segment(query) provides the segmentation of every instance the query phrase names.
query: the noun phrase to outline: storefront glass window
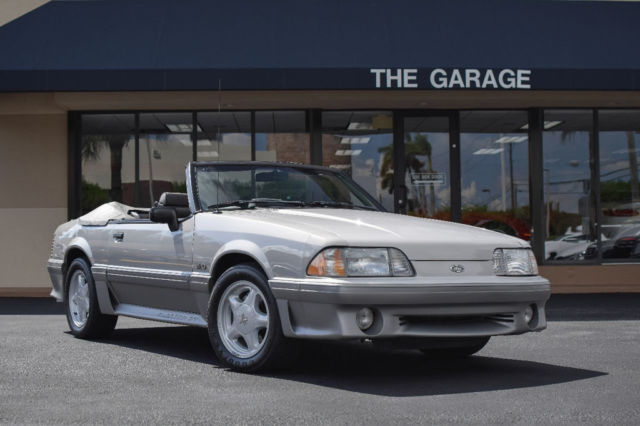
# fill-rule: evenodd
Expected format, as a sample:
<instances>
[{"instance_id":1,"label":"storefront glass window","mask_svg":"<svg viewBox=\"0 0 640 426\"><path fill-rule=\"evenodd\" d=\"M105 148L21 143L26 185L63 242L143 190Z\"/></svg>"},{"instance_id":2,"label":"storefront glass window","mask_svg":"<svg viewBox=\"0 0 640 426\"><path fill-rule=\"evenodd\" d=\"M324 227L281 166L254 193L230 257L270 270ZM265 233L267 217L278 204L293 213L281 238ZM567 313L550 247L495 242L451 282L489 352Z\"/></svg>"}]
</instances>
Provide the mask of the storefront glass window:
<instances>
[{"instance_id":1,"label":"storefront glass window","mask_svg":"<svg viewBox=\"0 0 640 426\"><path fill-rule=\"evenodd\" d=\"M322 165L338 169L350 176L389 211L393 211L393 124L392 113L388 111L333 111L322 113Z\"/></svg>"},{"instance_id":2,"label":"storefront glass window","mask_svg":"<svg viewBox=\"0 0 640 426\"><path fill-rule=\"evenodd\" d=\"M255 160L262 161L293 162L306 164L310 163L310 141L309 134L306 130L306 115L304 111L260 111L255 113L255 145L256 149Z\"/></svg>"},{"instance_id":3,"label":"storefront glass window","mask_svg":"<svg viewBox=\"0 0 640 426\"><path fill-rule=\"evenodd\" d=\"M197 155L198 161L251 161L251 112L204 112L197 114L198 132Z\"/></svg>"},{"instance_id":4,"label":"storefront glass window","mask_svg":"<svg viewBox=\"0 0 640 426\"><path fill-rule=\"evenodd\" d=\"M152 206L159 198L163 192L186 192L185 175L185 168L187 163L192 160L193 152L191 137L192 125L192 115L188 113L150 113L140 114L139 163L139 192L140 206Z\"/></svg>"},{"instance_id":5,"label":"storefront glass window","mask_svg":"<svg viewBox=\"0 0 640 426\"><path fill-rule=\"evenodd\" d=\"M590 140L593 130L593 114L591 110L546 110L544 114L543 131L543 174L546 226L545 258L549 260L564 261L582 261L592 258L597 258L597 237L595 227L595 217L594 196L591 185L590 150Z\"/></svg>"},{"instance_id":6,"label":"storefront glass window","mask_svg":"<svg viewBox=\"0 0 640 426\"><path fill-rule=\"evenodd\" d=\"M407 189L407 214L422 217L429 217L444 220L450 220L450 181L451 177L449 169L449 118L442 116L417 116L404 118L404 129L405 185Z\"/></svg>"},{"instance_id":7,"label":"storefront glass window","mask_svg":"<svg viewBox=\"0 0 640 426\"><path fill-rule=\"evenodd\" d=\"M460 113L461 119L461 185L462 219L464 223L489 229L527 240L531 238L531 228L529 203L528 148L528 117L525 111L464 111Z\"/></svg>"},{"instance_id":8,"label":"storefront glass window","mask_svg":"<svg viewBox=\"0 0 640 426\"><path fill-rule=\"evenodd\" d=\"M82 176L80 192L81 198L81 214L86 213L107 202L116 201L130 205L134 205L135 167L135 149L134 145L135 119L133 114L84 114L82 118L82 138L81 142L82 170Z\"/></svg>"},{"instance_id":9,"label":"storefront glass window","mask_svg":"<svg viewBox=\"0 0 640 426\"><path fill-rule=\"evenodd\" d=\"M640 153L640 111L636 110L599 110L600 178L601 236L601 251L603 260L640 260L640 174L638 168Z\"/></svg>"}]
</instances>

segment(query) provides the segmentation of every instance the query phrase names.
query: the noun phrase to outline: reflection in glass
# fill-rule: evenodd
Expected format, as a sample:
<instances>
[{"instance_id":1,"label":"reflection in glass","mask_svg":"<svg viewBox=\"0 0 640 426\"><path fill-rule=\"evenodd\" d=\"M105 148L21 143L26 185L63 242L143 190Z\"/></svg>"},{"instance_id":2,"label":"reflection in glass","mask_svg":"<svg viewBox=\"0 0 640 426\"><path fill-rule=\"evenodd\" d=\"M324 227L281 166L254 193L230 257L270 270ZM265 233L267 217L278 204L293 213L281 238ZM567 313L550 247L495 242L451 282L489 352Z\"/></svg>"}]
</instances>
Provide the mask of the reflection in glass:
<instances>
[{"instance_id":1,"label":"reflection in glass","mask_svg":"<svg viewBox=\"0 0 640 426\"><path fill-rule=\"evenodd\" d=\"M140 114L140 137L139 192L140 206L152 206L154 202L158 200L163 192L186 192L185 175L186 164L192 159L193 153L191 137L192 127L192 115L188 113L152 113L148 114Z\"/></svg>"},{"instance_id":2,"label":"reflection in glass","mask_svg":"<svg viewBox=\"0 0 640 426\"><path fill-rule=\"evenodd\" d=\"M592 110L545 110L544 115L543 146L543 174L547 241L545 245L545 257L549 260L583 260L587 257L594 257L586 254L587 247L596 247L597 239L595 228L595 218L594 197L592 193L589 149L592 132Z\"/></svg>"},{"instance_id":3,"label":"reflection in glass","mask_svg":"<svg viewBox=\"0 0 640 426\"><path fill-rule=\"evenodd\" d=\"M530 239L531 234L528 180L528 136L527 129L528 117L525 111L461 111L461 179L462 219L464 223L489 229L526 240Z\"/></svg>"},{"instance_id":4,"label":"reflection in glass","mask_svg":"<svg viewBox=\"0 0 640 426\"><path fill-rule=\"evenodd\" d=\"M362 190L356 187L342 174L323 170L302 168L287 165L274 167L251 164L235 165L223 165L199 166L196 173L198 196L202 207L209 208L249 208L251 204L238 201L251 201L253 207L260 206L301 207L324 207L353 208L369 210L379 210Z\"/></svg>"},{"instance_id":5,"label":"reflection in glass","mask_svg":"<svg viewBox=\"0 0 640 426\"><path fill-rule=\"evenodd\" d=\"M392 193L393 185L393 123L391 111L337 111L322 113L322 164L342 171L348 175L360 185L389 211L393 211L393 197Z\"/></svg>"},{"instance_id":6,"label":"reflection in glass","mask_svg":"<svg viewBox=\"0 0 640 426\"><path fill-rule=\"evenodd\" d=\"M414 216L438 218L444 220L450 220L449 153L449 121L447 117L406 117L404 123L405 184L407 188L407 213Z\"/></svg>"},{"instance_id":7,"label":"reflection in glass","mask_svg":"<svg viewBox=\"0 0 640 426\"><path fill-rule=\"evenodd\" d=\"M624 259L637 261L640 257L640 192L638 163L640 154L640 110L601 110L599 114L600 172L600 203L602 218L601 228L603 241L601 247L603 259ZM586 255L592 256L596 253L591 246Z\"/></svg>"},{"instance_id":8,"label":"reflection in glass","mask_svg":"<svg viewBox=\"0 0 640 426\"><path fill-rule=\"evenodd\" d=\"M82 118L82 127L83 131L81 152L82 158L81 207L81 214L86 213L107 202L115 201L131 205L134 201L133 193L135 177L135 153L134 144L135 120L133 114L84 114Z\"/></svg>"},{"instance_id":9,"label":"reflection in glass","mask_svg":"<svg viewBox=\"0 0 640 426\"><path fill-rule=\"evenodd\" d=\"M251 161L251 114L247 112L206 112L197 114L198 131L197 154L198 161Z\"/></svg>"},{"instance_id":10,"label":"reflection in glass","mask_svg":"<svg viewBox=\"0 0 640 426\"><path fill-rule=\"evenodd\" d=\"M306 115L304 111L260 111L255 113L255 127L256 161L265 161L290 162L306 164L310 163L309 134L306 129Z\"/></svg>"}]
</instances>

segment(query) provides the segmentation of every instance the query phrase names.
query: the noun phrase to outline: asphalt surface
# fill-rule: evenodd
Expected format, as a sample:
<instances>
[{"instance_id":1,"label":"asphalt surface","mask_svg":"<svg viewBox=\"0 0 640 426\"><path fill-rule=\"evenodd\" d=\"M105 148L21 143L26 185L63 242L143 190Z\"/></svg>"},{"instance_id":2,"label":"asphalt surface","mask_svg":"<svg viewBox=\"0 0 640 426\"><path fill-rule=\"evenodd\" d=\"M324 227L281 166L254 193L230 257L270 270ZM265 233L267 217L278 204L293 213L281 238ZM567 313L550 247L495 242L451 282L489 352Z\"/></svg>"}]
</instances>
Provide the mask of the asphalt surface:
<instances>
[{"instance_id":1,"label":"asphalt surface","mask_svg":"<svg viewBox=\"0 0 640 426\"><path fill-rule=\"evenodd\" d=\"M221 367L210 350L206 330L121 318L113 336L103 341L83 341L70 336L60 305L41 300L0 299L0 424L194 424L418 424L640 424L640 295L596 295L592 296L553 296L549 306L551 320L545 332L495 338L476 356L460 361L427 361L414 351L392 351L367 344L313 342L305 345L301 358L286 371L265 375L239 374Z\"/></svg>"}]
</instances>

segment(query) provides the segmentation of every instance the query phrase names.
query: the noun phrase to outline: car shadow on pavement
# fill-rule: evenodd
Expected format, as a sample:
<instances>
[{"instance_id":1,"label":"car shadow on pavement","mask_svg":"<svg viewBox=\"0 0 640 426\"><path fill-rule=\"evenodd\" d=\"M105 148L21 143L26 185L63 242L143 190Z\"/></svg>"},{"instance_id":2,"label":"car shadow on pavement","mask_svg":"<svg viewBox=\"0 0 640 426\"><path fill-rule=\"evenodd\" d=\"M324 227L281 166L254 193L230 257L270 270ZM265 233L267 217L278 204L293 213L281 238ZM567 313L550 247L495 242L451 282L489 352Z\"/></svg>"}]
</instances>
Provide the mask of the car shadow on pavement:
<instances>
[{"instance_id":1,"label":"car shadow on pavement","mask_svg":"<svg viewBox=\"0 0 640 426\"><path fill-rule=\"evenodd\" d=\"M116 345L132 349L170 356L190 361L220 366L210 345L207 330L203 328L186 326L171 326L161 327L130 328L118 329L117 327L111 336L95 341L99 343Z\"/></svg>"},{"instance_id":2,"label":"car shadow on pavement","mask_svg":"<svg viewBox=\"0 0 640 426\"><path fill-rule=\"evenodd\" d=\"M356 392L387 396L404 397L466 393L542 386L591 378L608 374L603 372L528 361L483 356L481 351L479 355L457 360L431 360L424 357L418 350L392 350L369 344L352 343L312 342L304 350L299 360L286 371L271 376L283 379L306 382Z\"/></svg>"},{"instance_id":3,"label":"car shadow on pavement","mask_svg":"<svg viewBox=\"0 0 640 426\"><path fill-rule=\"evenodd\" d=\"M375 395L403 397L466 393L532 387L583 380L608 374L603 372L542 363L477 355L466 359L442 361L426 360L419 351L393 350L364 343L307 341L302 343L302 350L298 360L280 371L259 375L263 377L274 378ZM207 330L193 327L158 327L117 329L111 337L100 342L163 355L224 368L217 360L209 344Z\"/></svg>"}]
</instances>

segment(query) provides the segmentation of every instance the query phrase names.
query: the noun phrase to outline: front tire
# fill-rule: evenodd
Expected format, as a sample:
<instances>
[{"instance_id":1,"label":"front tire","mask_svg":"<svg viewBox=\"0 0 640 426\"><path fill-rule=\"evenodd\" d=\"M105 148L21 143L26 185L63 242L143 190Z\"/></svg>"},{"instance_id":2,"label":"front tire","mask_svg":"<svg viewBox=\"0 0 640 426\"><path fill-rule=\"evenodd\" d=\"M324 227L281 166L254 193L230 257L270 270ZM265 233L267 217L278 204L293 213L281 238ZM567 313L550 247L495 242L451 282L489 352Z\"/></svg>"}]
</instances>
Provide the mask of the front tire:
<instances>
[{"instance_id":1,"label":"front tire","mask_svg":"<svg viewBox=\"0 0 640 426\"><path fill-rule=\"evenodd\" d=\"M283 336L276 301L270 291L266 278L262 272L251 264L241 264L228 269L219 278L210 297L208 311L208 331L211 344L219 360L232 369L245 372L254 372L282 366L290 361L294 353L291 341Z\"/></svg>"},{"instance_id":2,"label":"front tire","mask_svg":"<svg viewBox=\"0 0 640 426\"><path fill-rule=\"evenodd\" d=\"M94 339L108 336L114 330L118 316L102 314L99 309L93 276L87 261L81 258L72 260L65 277L64 297L67 320L72 334L76 337L86 339Z\"/></svg>"}]
</instances>

